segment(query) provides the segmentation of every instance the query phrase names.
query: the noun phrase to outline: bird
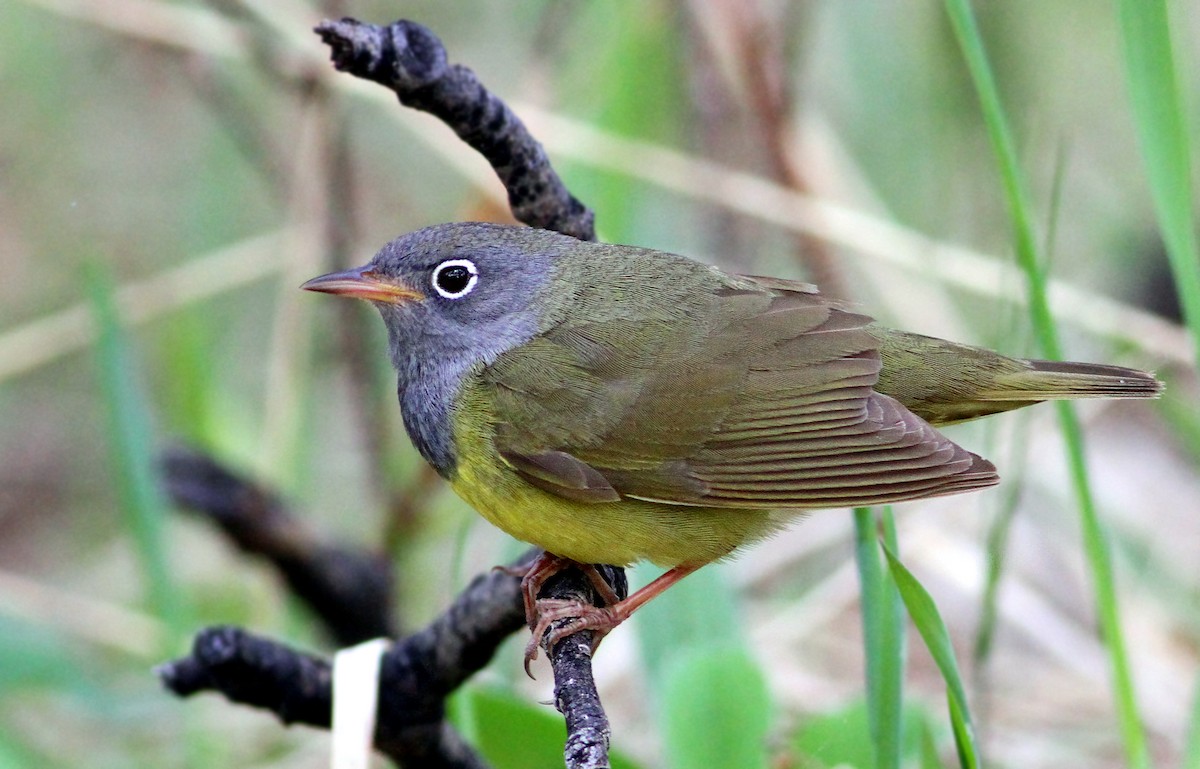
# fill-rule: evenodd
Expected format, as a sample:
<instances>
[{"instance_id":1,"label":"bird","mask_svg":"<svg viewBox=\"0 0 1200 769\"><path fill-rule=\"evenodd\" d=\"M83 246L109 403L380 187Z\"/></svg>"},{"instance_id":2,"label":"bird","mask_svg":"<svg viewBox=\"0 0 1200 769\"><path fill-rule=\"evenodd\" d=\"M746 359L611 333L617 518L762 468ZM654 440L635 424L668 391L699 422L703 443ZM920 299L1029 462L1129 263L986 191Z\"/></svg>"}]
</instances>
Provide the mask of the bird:
<instances>
[{"instance_id":1,"label":"bird","mask_svg":"<svg viewBox=\"0 0 1200 769\"><path fill-rule=\"evenodd\" d=\"M999 483L995 465L951 441L938 428L1051 399L1156 397L1163 387L1151 373L1111 365L1020 359L977 347L889 328L802 281L734 274L683 256L629 245L590 242L527 226L458 222L425 227L389 242L367 265L313 278L302 289L369 301L378 310L386 327L403 423L416 449L465 501L499 529L545 552L521 573L526 617L533 632L526 650L526 670L544 636L547 648L580 629L606 633L687 574L767 537L810 510L891 503L973 491ZM572 564L582 567L608 605L537 598L545 579ZM667 569L661 576L620 601L591 564L628 566L645 560Z\"/></svg>"}]
</instances>

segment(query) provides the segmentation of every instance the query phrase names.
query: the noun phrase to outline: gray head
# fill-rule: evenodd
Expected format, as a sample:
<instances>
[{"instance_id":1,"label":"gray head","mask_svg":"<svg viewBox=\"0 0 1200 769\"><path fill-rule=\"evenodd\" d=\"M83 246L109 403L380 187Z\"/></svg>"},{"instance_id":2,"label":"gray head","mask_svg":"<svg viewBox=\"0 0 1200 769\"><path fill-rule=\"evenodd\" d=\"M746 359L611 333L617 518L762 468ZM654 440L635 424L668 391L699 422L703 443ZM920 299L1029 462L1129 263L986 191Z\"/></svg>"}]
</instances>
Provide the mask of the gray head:
<instances>
[{"instance_id":1,"label":"gray head","mask_svg":"<svg viewBox=\"0 0 1200 769\"><path fill-rule=\"evenodd\" d=\"M565 235L530 228L478 223L457 223L432 226L403 236L386 245L367 265L309 280L301 288L368 300L379 310L387 327L392 361L398 372L400 400L408 432L427 459L445 475L454 464L447 419L463 374L477 364L490 362L499 354L532 338L539 331L538 299L551 274L556 256L580 242Z\"/></svg>"},{"instance_id":2,"label":"gray head","mask_svg":"<svg viewBox=\"0 0 1200 769\"><path fill-rule=\"evenodd\" d=\"M577 240L559 234L530 228L481 223L454 223L433 226L404 235L386 245L366 266L319 277L304 284L305 289L366 299L379 310L389 331L393 359L399 369L411 364L413 357L426 364L436 360L457 359L486 360L537 333L538 313L531 305L549 277L555 257Z\"/></svg>"}]
</instances>

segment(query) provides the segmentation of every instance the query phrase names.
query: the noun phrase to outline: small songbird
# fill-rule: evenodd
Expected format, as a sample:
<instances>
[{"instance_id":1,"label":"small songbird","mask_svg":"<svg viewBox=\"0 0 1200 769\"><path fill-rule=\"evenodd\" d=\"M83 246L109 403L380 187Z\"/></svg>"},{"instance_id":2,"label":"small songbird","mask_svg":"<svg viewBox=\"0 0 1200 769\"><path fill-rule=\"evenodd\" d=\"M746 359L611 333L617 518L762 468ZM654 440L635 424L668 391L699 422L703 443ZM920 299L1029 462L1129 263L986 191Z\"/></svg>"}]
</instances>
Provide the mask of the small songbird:
<instances>
[{"instance_id":1,"label":"small songbird","mask_svg":"<svg viewBox=\"0 0 1200 769\"><path fill-rule=\"evenodd\" d=\"M553 620L573 618L548 636L549 643L585 628L604 633L689 572L771 534L805 510L890 503L981 489L999 482L994 465L948 439L934 428L1052 399L1155 397L1162 384L1150 374L1117 366L1015 359L988 350L887 328L819 294L812 285L782 279L734 275L680 256L631 246L585 242L545 230L477 223L432 226L393 240L363 267L316 277L302 288L368 300L380 311L387 329L404 424L416 448L461 497L498 528L547 552L524 574L525 607L533 632L526 663ZM612 603L604 607L536 599L543 581L568 563L629 565L644 559L669 568L660 578L619 602L592 567L584 570Z\"/></svg>"}]
</instances>

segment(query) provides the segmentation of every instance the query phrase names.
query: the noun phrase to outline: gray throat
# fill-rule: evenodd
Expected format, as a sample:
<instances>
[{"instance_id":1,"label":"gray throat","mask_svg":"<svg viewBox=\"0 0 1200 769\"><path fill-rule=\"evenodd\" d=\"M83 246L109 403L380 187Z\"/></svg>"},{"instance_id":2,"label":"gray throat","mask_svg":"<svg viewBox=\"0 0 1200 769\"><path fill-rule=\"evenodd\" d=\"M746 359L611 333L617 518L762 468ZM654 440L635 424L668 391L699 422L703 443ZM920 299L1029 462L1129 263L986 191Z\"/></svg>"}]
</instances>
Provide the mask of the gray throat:
<instances>
[{"instance_id":1,"label":"gray throat","mask_svg":"<svg viewBox=\"0 0 1200 769\"><path fill-rule=\"evenodd\" d=\"M440 361L432 365L423 365L410 359L402 367L398 367L398 394L403 420L407 433L420 454L444 478L450 479L456 466L457 460L454 443L452 416L453 404L464 377L472 366L465 360Z\"/></svg>"}]
</instances>

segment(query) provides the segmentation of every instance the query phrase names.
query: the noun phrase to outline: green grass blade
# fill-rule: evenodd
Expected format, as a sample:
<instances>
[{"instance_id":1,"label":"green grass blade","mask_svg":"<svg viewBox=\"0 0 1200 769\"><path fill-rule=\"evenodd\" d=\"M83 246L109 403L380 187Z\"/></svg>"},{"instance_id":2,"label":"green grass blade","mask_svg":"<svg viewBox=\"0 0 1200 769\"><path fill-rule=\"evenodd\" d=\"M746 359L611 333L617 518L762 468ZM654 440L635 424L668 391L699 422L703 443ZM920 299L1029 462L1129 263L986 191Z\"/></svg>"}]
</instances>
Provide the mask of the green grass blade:
<instances>
[{"instance_id":1,"label":"green grass blade","mask_svg":"<svg viewBox=\"0 0 1200 769\"><path fill-rule=\"evenodd\" d=\"M146 408L146 400L134 378L134 366L120 322L110 278L99 266L88 268L86 282L98 331L96 346L96 361L99 384L108 418L107 434L114 478L127 527L134 543L152 611L172 629L168 643L182 638L184 631L177 591L170 568L163 533L166 509L157 481L149 415Z\"/></svg>"},{"instance_id":2,"label":"green grass blade","mask_svg":"<svg viewBox=\"0 0 1200 769\"><path fill-rule=\"evenodd\" d=\"M1016 513L1023 486L1023 469L1015 477L1011 470L1007 476L1008 483L987 534L987 564L981 614L973 651L976 671L982 671L991 652L997 623L999 594L1008 549L1010 529ZM1040 265L1042 278L1048 279L1051 266L1066 173L1066 149L1061 144L1056 156L1044 247L1047 257ZM1016 438L1005 467L1021 468L1023 459L1027 454L1029 411L1020 411L1012 417L1017 420ZM999 422L987 422L989 431L998 429ZM994 446L996 436L993 432L992 441Z\"/></svg>"},{"instance_id":3,"label":"green grass blade","mask_svg":"<svg viewBox=\"0 0 1200 769\"><path fill-rule=\"evenodd\" d=\"M970 716L966 695L947 628L932 599L916 579L898 559L889 547L884 547L889 570L905 606L946 684L950 717L962 768L977 769L980 765L979 753Z\"/></svg>"},{"instance_id":4,"label":"green grass blade","mask_svg":"<svg viewBox=\"0 0 1200 769\"><path fill-rule=\"evenodd\" d=\"M723 565L715 564L693 573L635 613L632 621L636 630L639 649L648 674L657 686L661 686L664 674L679 654L695 649L746 647L746 641L740 630L744 624L739 614L736 597ZM645 580L647 569L630 570L631 592L637 584L636 580Z\"/></svg>"},{"instance_id":5,"label":"green grass blade","mask_svg":"<svg viewBox=\"0 0 1200 769\"><path fill-rule=\"evenodd\" d=\"M948 693L947 698L951 724L955 740L956 749L959 759L960 765L966 769L976 769L980 766L979 754L974 737L973 729L965 705Z\"/></svg>"},{"instance_id":6,"label":"green grass blade","mask_svg":"<svg viewBox=\"0 0 1200 769\"><path fill-rule=\"evenodd\" d=\"M212 310L206 307L203 312L193 311L180 313L172 319L171 332L161 343L158 356L167 375L163 377L163 386L168 390L162 402L171 405L160 413L164 431L184 441L201 446L215 446L218 435L215 405L220 402L219 379L213 357L219 347L213 342L218 333L208 316Z\"/></svg>"},{"instance_id":7,"label":"green grass blade","mask_svg":"<svg viewBox=\"0 0 1200 769\"><path fill-rule=\"evenodd\" d=\"M942 765L938 751L936 738L930 718L924 717L917 720L918 760L918 768L923 769L942 769Z\"/></svg>"},{"instance_id":8,"label":"green grass blade","mask_svg":"<svg viewBox=\"0 0 1200 769\"><path fill-rule=\"evenodd\" d=\"M789 741L791 767L846 767L854 769L868 769L874 765L874 752L870 721L869 706L865 700L857 700L842 708L806 714Z\"/></svg>"},{"instance_id":9,"label":"green grass blade","mask_svg":"<svg viewBox=\"0 0 1200 769\"><path fill-rule=\"evenodd\" d=\"M947 10L977 92L989 137L997 157L1001 179L1009 209L1019 264L1026 276L1030 311L1039 348L1050 358L1061 359L1061 348L1047 298L1046 277L1042 269L1029 200L1014 143L976 23L968 0L946 0Z\"/></svg>"},{"instance_id":10,"label":"green grass blade","mask_svg":"<svg viewBox=\"0 0 1200 769\"><path fill-rule=\"evenodd\" d=\"M1121 731L1129 764L1140 769L1151 766L1144 728L1140 720L1128 654L1121 625L1112 562L1112 550L1107 528L1100 519L1091 493L1083 451L1082 430L1070 403L1057 402L1061 426L1068 451L1071 478L1077 494L1086 558L1091 573L1096 607L1102 638L1107 648Z\"/></svg>"},{"instance_id":11,"label":"green grass blade","mask_svg":"<svg viewBox=\"0 0 1200 769\"><path fill-rule=\"evenodd\" d=\"M1040 257L1034 230L1029 199L1012 137L976 23L968 0L946 0L946 7L978 94L985 123L998 163L1013 227L1018 262L1026 277L1030 316L1040 348L1049 358L1062 359L1061 348L1046 294L1046 277L1040 267L1044 260ZM1102 634L1109 657L1114 692L1123 740L1130 765L1139 768L1150 766L1144 729L1139 718L1130 668L1119 616L1108 535L1097 511L1089 482L1083 448L1082 432L1073 407L1066 401L1056 404L1066 446L1070 474L1077 499L1085 550Z\"/></svg>"},{"instance_id":12,"label":"green grass blade","mask_svg":"<svg viewBox=\"0 0 1200 769\"><path fill-rule=\"evenodd\" d=\"M1181 765L1182 769L1200 769L1200 675L1198 675L1196 681L1187 733L1187 741Z\"/></svg>"},{"instance_id":13,"label":"green grass blade","mask_svg":"<svg viewBox=\"0 0 1200 769\"><path fill-rule=\"evenodd\" d=\"M695 648L671 661L663 677L661 707L666 763L673 769L765 769L769 766L768 737L771 720L771 706L764 673L747 651L737 647Z\"/></svg>"},{"instance_id":14,"label":"green grass blade","mask_svg":"<svg viewBox=\"0 0 1200 769\"><path fill-rule=\"evenodd\" d=\"M450 701L452 721L495 769L535 769L562 765L566 728L562 717L551 708L533 704L508 692L491 687L467 686L456 692ZM615 748L609 754L612 769L637 769L638 765Z\"/></svg>"},{"instance_id":15,"label":"green grass blade","mask_svg":"<svg viewBox=\"0 0 1200 769\"><path fill-rule=\"evenodd\" d=\"M1173 52L1167 3L1160 0L1117 0L1131 104L1149 185L1184 316L1196 348L1196 360L1200 363L1200 251L1193 222L1194 200L1191 177L1192 161L1185 107L1181 99Z\"/></svg>"},{"instance_id":16,"label":"green grass blade","mask_svg":"<svg viewBox=\"0 0 1200 769\"><path fill-rule=\"evenodd\" d=\"M35 766L45 768L61 765L56 762L52 763L44 756L36 754L34 750L26 745L17 737L13 736L9 733L17 731L6 726L0 726L0 769L22 769Z\"/></svg>"},{"instance_id":17,"label":"green grass blade","mask_svg":"<svg viewBox=\"0 0 1200 769\"><path fill-rule=\"evenodd\" d=\"M857 508L854 512L856 539L855 552L861 590L861 608L864 637L869 725L874 751L874 766L878 769L895 769L900 766L903 732L903 678L905 665L904 618L901 601L893 581L882 569L876 518L870 508ZM894 525L890 509L885 514L891 524L891 545L894 549Z\"/></svg>"},{"instance_id":18,"label":"green grass blade","mask_svg":"<svg viewBox=\"0 0 1200 769\"><path fill-rule=\"evenodd\" d=\"M1019 501L1021 484L1019 479L1009 478L1010 483L990 525L987 533L986 548L987 557L984 594L981 604L981 613L973 651L974 660L982 665L991 654L999 612L999 594L1008 552L1011 529ZM1023 438L1018 441L1020 448L1024 448L1026 442Z\"/></svg>"},{"instance_id":19,"label":"green grass blade","mask_svg":"<svg viewBox=\"0 0 1200 769\"><path fill-rule=\"evenodd\" d=\"M687 82L685 73L680 70L682 38L665 2L639 3L596 3L580 6L572 31L589 36L595 29L606 29L606 34L596 39L583 71L568 70L562 74L562 82L580 84L564 93L564 108L620 135L664 141L675 141L687 107L680 84ZM645 187L629 176L567 163L562 169L574 194L594 208L604 239L616 242L644 242L651 229L658 229L653 220L665 217L648 215L659 202ZM602 70L604 77L595 77Z\"/></svg>"},{"instance_id":20,"label":"green grass blade","mask_svg":"<svg viewBox=\"0 0 1200 769\"><path fill-rule=\"evenodd\" d=\"M735 596L724 567L713 564L690 575L635 614L633 621L651 689L656 695L656 713L661 729L667 763L673 769L690 769L701 767L767 767L767 734L773 705L765 681L765 674L747 648ZM634 579L645 579L643 569L629 572Z\"/></svg>"}]
</instances>

